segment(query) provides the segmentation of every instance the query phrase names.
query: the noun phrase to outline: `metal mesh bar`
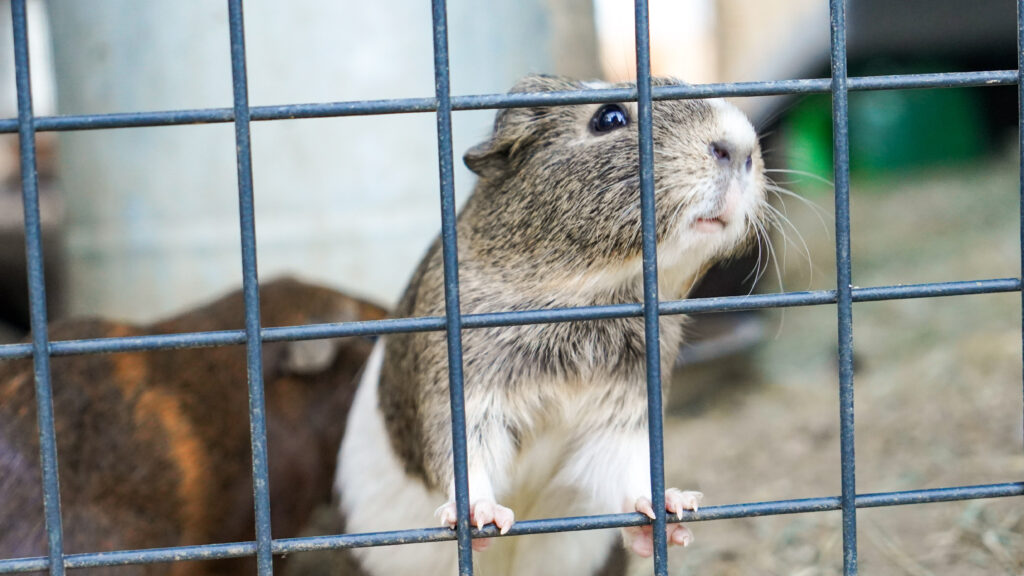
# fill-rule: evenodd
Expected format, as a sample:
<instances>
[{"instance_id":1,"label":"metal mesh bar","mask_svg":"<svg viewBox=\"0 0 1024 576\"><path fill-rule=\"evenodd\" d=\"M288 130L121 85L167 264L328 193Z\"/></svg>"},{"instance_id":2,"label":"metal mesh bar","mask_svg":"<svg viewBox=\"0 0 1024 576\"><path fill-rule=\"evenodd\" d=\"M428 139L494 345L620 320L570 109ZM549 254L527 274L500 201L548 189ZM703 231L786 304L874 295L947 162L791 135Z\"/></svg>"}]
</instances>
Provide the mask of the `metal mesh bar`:
<instances>
[{"instance_id":1,"label":"metal mesh bar","mask_svg":"<svg viewBox=\"0 0 1024 576\"><path fill-rule=\"evenodd\" d=\"M249 404L257 568L260 576L272 575L271 524L265 407L262 371L262 351L256 245L253 184L243 13L241 0L228 0L238 181L239 213L245 318L245 337L247 353L247 375L249 391Z\"/></svg>"},{"instance_id":2,"label":"metal mesh bar","mask_svg":"<svg viewBox=\"0 0 1024 576\"><path fill-rule=\"evenodd\" d=\"M246 343L244 329L187 333L53 341L49 344L51 356L224 346ZM355 336L367 336L406 332L440 331L446 328L445 317L415 317L380 320L261 328L262 340L266 342L302 340ZM659 302L659 313L665 315L713 313L717 312L836 304L836 290L824 290L707 298ZM462 316L462 326L466 329L643 316L643 304L617 304L612 305L474 314ZM1021 281L1016 278L1006 278L905 285L854 288L852 292L853 302L861 302L1014 292L1021 291ZM0 359L24 358L32 356L32 344L0 345Z\"/></svg>"},{"instance_id":3,"label":"metal mesh bar","mask_svg":"<svg viewBox=\"0 0 1024 576\"><path fill-rule=\"evenodd\" d=\"M204 560L250 556L257 550L254 542L233 543L69 555L65 557L67 566L73 568L128 565L186 560ZM350 534L273 540L273 553L280 554L372 546L395 545L453 540L455 536L451 530L440 528L427 528L364 534ZM856 502L858 508L882 507L968 500L973 499L1024 496L1024 483L995 484L857 495ZM668 522L694 522L789 514L835 511L841 509L841 497L834 496L704 507L698 512L684 512L682 521L670 516ZM640 513L518 521L505 536L614 528L647 524L649 520ZM47 558L24 558L0 561L0 574L44 570L47 565ZM492 525L481 530L471 529L473 536L501 537Z\"/></svg>"},{"instance_id":4,"label":"metal mesh bar","mask_svg":"<svg viewBox=\"0 0 1024 576\"><path fill-rule=\"evenodd\" d=\"M455 498L457 511L456 530L458 545L459 576L473 575L467 464L466 429L461 331L462 325L459 297L458 259L454 189L450 88L448 50L447 16L445 0L432 0L434 68L436 94L438 155L442 228L441 236L443 257L446 322L446 334L452 431Z\"/></svg>"},{"instance_id":5,"label":"metal mesh bar","mask_svg":"<svg viewBox=\"0 0 1024 576\"><path fill-rule=\"evenodd\" d=\"M35 121L36 131L65 131L136 127L144 127L233 122L235 112L229 108L202 109L37 117ZM249 113L252 121L262 121L405 113L423 113L436 111L436 101L433 97L260 106L252 107ZM476 110L561 104L608 103L637 100L637 90L616 88L543 93L464 95L451 97L452 110ZM795 79L789 80L652 87L653 100L825 93L831 92L831 79ZM982 87L1016 85L1018 72L1007 70L858 77L848 79L848 89L852 91L962 87ZM0 133L13 133L18 131L17 119L0 119Z\"/></svg>"},{"instance_id":6,"label":"metal mesh bar","mask_svg":"<svg viewBox=\"0 0 1024 576\"><path fill-rule=\"evenodd\" d=\"M47 565L52 576L64 575L62 522L61 517L56 438L53 409L44 272L36 163L36 149L28 48L26 8L25 0L11 0L17 97L20 164L23 203L32 344L39 444L42 473L44 514L48 546Z\"/></svg>"},{"instance_id":7,"label":"metal mesh bar","mask_svg":"<svg viewBox=\"0 0 1024 576\"><path fill-rule=\"evenodd\" d=\"M653 522L653 555L654 571L657 576L667 576L667 550L663 440L662 399L656 224L656 211L654 191L652 104L648 5L646 0L635 0L635 34L637 77L639 172L641 207L642 266L643 282L643 314L644 318L651 494L651 500L655 515Z\"/></svg>"},{"instance_id":8,"label":"metal mesh bar","mask_svg":"<svg viewBox=\"0 0 1024 576\"><path fill-rule=\"evenodd\" d=\"M857 575L857 535L856 530L854 424L852 285L852 272L850 241L848 104L847 81L846 26L846 0L830 0L831 30L832 107L834 155L838 335L841 456L843 559L844 574L851 576Z\"/></svg>"},{"instance_id":9,"label":"metal mesh bar","mask_svg":"<svg viewBox=\"0 0 1024 576\"><path fill-rule=\"evenodd\" d=\"M1020 178L1019 182L1020 194L1020 223L1021 263L1021 275L1024 279L1024 0L1017 0L1017 20L1018 36L1017 40L1018 74L1017 80L1018 94L1018 154ZM1022 360L1024 360L1024 294L1022 294ZM1022 438L1024 438L1024 423L1022 423Z\"/></svg>"}]
</instances>

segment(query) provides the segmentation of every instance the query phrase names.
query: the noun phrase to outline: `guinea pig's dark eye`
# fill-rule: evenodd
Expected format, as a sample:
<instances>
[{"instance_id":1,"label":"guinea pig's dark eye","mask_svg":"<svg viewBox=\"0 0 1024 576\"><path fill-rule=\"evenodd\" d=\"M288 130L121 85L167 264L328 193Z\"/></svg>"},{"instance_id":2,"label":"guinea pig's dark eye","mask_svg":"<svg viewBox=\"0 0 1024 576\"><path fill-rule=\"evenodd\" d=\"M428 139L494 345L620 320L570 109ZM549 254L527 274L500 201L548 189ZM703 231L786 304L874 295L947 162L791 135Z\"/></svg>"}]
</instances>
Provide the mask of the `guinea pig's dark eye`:
<instances>
[{"instance_id":1,"label":"guinea pig's dark eye","mask_svg":"<svg viewBox=\"0 0 1024 576\"><path fill-rule=\"evenodd\" d=\"M628 115L622 105L616 104L608 104L601 107L596 113L591 121L591 130L596 133L604 133L629 125Z\"/></svg>"}]
</instances>

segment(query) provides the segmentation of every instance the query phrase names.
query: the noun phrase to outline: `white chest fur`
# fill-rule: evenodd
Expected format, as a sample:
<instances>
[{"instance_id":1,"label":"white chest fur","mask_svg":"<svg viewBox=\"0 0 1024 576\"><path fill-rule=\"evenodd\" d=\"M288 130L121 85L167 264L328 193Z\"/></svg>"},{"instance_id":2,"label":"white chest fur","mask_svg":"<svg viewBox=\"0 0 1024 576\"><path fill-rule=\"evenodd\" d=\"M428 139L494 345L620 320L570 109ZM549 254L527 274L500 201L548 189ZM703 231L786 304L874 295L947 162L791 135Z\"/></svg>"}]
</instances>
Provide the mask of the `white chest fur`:
<instances>
[{"instance_id":1,"label":"white chest fur","mask_svg":"<svg viewBox=\"0 0 1024 576\"><path fill-rule=\"evenodd\" d=\"M339 456L335 484L340 496L348 533L375 532L437 525L434 510L448 499L446 495L429 489L417 478L408 476L391 446L377 401L377 386L384 352L382 340L372 352L354 401ZM516 511L518 520L615 512L607 496L591 491L581 493L577 485L598 486L605 483L593 476L619 476L621 471L598 465L607 454L578 455L567 462L569 434L554 430L535 439L516 456L507 494L503 495L503 503ZM606 561L608 552L618 539L618 532L608 530L499 538L486 550L475 555L476 572L482 576L513 575L588 575L596 573ZM373 576L435 575L441 576L457 574L456 545L452 542L358 549L354 551L365 571ZM631 451L637 448L636 438L618 442L601 442L602 450ZM646 446L641 447L643 453L636 455L633 469L646 470Z\"/></svg>"}]
</instances>

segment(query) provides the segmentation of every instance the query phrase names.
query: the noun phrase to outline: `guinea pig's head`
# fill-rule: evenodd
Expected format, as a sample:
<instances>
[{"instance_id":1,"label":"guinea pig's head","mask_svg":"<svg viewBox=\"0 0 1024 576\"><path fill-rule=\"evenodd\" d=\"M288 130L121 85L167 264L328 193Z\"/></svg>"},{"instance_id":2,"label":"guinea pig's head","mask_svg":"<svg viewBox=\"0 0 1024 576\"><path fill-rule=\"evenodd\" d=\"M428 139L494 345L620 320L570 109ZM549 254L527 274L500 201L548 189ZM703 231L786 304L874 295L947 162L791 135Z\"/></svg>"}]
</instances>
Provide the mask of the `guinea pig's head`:
<instances>
[{"instance_id":1,"label":"guinea pig's head","mask_svg":"<svg viewBox=\"0 0 1024 576\"><path fill-rule=\"evenodd\" d=\"M476 253L488 254L499 265L518 268L517 275L581 290L614 291L640 281L641 225L637 106L635 102L503 109L498 113L491 138L467 152L465 162L480 178L469 222ZM746 117L735 107L718 99L657 101L653 105L654 176L660 285L680 297L708 266L746 246L763 225L765 177L757 134ZM511 92L545 92L632 85L583 82L553 76L530 76L518 82ZM679 84L671 79L655 79L654 85Z\"/></svg>"}]
</instances>

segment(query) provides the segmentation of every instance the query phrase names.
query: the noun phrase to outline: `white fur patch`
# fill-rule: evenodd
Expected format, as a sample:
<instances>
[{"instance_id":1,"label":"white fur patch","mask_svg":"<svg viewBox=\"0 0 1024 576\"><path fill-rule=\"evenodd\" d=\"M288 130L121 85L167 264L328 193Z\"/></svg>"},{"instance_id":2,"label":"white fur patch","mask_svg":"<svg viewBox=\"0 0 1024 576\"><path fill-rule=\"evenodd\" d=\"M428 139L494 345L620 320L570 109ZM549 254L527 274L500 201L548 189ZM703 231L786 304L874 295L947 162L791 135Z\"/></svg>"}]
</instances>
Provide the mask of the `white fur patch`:
<instances>
[{"instance_id":1,"label":"white fur patch","mask_svg":"<svg viewBox=\"0 0 1024 576\"><path fill-rule=\"evenodd\" d=\"M349 533L377 532L436 525L434 510L447 500L447 495L427 489L421 481L407 476L392 448L378 404L377 387L384 355L383 338L372 352L355 398L340 451L335 481ZM513 508L518 519L575 516L622 511L623 489L648 490L646 449L631 453L634 442L608 444L597 438L567 460L567 440L572 436L563 429L543 434L525 447L512 467L512 477L501 483L513 487L498 502ZM555 574L567 576L589 576L601 568L618 537L617 529L495 539L487 550L473 554L477 573L495 576L522 574ZM374 576L428 575L445 576L457 574L456 544L452 542L353 549L365 572ZM628 477L639 471L639 478L625 479L620 463L627 463ZM611 464L602 448L610 449L616 464ZM607 485L605 495L593 484Z\"/></svg>"},{"instance_id":2,"label":"white fur patch","mask_svg":"<svg viewBox=\"0 0 1024 576\"><path fill-rule=\"evenodd\" d=\"M599 504L593 496L593 491L576 485L573 480L583 480L565 472L572 467L566 440L574 435L565 430L552 430L526 445L516 460L510 484L515 488L506 497L504 503L517 512L517 519L536 519L579 516L620 511L617 506L610 508ZM619 538L617 530L554 533L512 538L496 539L486 551L475 555L475 565L481 574L511 576L525 574L533 575L586 576L596 573L607 561L608 553ZM603 461L591 479L600 481L601 470L608 470L607 462Z\"/></svg>"},{"instance_id":3,"label":"white fur patch","mask_svg":"<svg viewBox=\"0 0 1024 576\"><path fill-rule=\"evenodd\" d=\"M335 481L335 488L341 496L341 507L346 519L347 533L357 533L429 527L437 525L434 510L447 499L445 495L428 490L423 483L406 475L403 467L392 449L378 404L377 390L384 353L384 339L380 338L370 356L353 403L338 459ZM401 575L424 574L444 576L457 574L457 549L454 541L394 546L352 549L363 567L371 575Z\"/></svg>"},{"instance_id":4,"label":"white fur patch","mask_svg":"<svg viewBox=\"0 0 1024 576\"><path fill-rule=\"evenodd\" d=\"M718 108L718 129L721 134L722 139L735 145L738 149L753 150L757 142L756 132L745 114L733 105L721 99L710 99L706 101Z\"/></svg>"}]
</instances>

